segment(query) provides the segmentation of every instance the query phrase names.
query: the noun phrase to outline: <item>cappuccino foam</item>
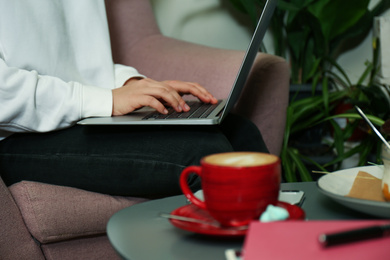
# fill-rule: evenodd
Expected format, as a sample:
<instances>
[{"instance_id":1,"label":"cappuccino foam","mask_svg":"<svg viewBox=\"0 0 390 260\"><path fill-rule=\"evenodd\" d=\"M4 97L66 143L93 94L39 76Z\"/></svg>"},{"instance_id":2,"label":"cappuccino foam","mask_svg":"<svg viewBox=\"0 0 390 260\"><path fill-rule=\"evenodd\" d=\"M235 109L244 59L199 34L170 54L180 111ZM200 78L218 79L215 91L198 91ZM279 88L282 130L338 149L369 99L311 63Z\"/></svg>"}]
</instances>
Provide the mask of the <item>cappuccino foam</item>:
<instances>
[{"instance_id":1,"label":"cappuccino foam","mask_svg":"<svg viewBox=\"0 0 390 260\"><path fill-rule=\"evenodd\" d=\"M262 153L250 152L233 152L229 153L223 153L211 155L204 158L204 162L215 165L239 167L246 166L257 166L270 164L276 162L279 158L274 155Z\"/></svg>"}]
</instances>

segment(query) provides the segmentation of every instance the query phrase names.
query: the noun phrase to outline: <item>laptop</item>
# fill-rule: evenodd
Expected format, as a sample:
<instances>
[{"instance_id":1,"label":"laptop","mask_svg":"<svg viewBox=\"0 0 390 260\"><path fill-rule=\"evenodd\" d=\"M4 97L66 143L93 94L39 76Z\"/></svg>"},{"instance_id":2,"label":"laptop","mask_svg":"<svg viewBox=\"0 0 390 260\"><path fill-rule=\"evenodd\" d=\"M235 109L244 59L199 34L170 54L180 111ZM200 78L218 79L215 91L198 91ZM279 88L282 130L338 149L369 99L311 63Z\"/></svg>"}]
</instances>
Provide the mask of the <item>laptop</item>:
<instances>
[{"instance_id":1,"label":"laptop","mask_svg":"<svg viewBox=\"0 0 390 260\"><path fill-rule=\"evenodd\" d=\"M102 117L92 117L84 119L77 123L81 125L213 125L220 124L228 113L231 111L239 98L243 89L256 56L258 52L276 6L277 0L267 0L265 4L250 43L247 50L235 81L230 92L229 97L225 100L219 100L218 104L214 105L210 104L206 104L199 101L186 101L191 107L190 113L186 112L178 113L173 110L167 115L160 114L154 109L149 107L145 107L122 116ZM200 112L197 109L205 110Z\"/></svg>"}]
</instances>

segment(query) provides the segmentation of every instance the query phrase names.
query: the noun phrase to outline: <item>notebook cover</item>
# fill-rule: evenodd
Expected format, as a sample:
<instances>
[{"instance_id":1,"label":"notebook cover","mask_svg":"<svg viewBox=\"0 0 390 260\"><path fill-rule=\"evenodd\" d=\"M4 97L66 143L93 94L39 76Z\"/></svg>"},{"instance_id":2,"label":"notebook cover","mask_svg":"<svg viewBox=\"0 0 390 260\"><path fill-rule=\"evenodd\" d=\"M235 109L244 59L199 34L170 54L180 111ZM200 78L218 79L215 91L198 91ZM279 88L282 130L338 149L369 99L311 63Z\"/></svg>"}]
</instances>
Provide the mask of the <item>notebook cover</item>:
<instances>
[{"instance_id":1,"label":"notebook cover","mask_svg":"<svg viewBox=\"0 0 390 260\"><path fill-rule=\"evenodd\" d=\"M244 260L249 260L270 259L274 260L283 259L317 260L326 259L352 259L356 260L363 259L390 259L390 237L367 240L325 248L320 245L318 241L318 236L323 233L328 233L368 226L389 223L383 220L360 220L358 221L287 221L263 223L259 222L252 222L245 239L243 252Z\"/></svg>"}]
</instances>

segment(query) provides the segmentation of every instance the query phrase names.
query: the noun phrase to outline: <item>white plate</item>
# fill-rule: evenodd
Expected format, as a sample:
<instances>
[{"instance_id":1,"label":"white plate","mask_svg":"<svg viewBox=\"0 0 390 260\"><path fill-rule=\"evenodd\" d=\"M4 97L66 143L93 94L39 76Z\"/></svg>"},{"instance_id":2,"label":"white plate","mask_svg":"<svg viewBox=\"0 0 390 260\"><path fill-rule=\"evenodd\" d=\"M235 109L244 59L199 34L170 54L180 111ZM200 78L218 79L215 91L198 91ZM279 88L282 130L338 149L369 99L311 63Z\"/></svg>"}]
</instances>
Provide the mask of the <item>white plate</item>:
<instances>
[{"instance_id":1,"label":"white plate","mask_svg":"<svg viewBox=\"0 0 390 260\"><path fill-rule=\"evenodd\" d=\"M368 214L380 217L386 218L390 218L390 202L383 202L360 199L355 198L345 197L351 189L354 181L359 171L364 171L382 180L383 172L383 166L366 166L364 167L358 167L337 171L330 174L323 176L318 180L317 185L320 191L327 196L341 204L352 209Z\"/></svg>"}]
</instances>

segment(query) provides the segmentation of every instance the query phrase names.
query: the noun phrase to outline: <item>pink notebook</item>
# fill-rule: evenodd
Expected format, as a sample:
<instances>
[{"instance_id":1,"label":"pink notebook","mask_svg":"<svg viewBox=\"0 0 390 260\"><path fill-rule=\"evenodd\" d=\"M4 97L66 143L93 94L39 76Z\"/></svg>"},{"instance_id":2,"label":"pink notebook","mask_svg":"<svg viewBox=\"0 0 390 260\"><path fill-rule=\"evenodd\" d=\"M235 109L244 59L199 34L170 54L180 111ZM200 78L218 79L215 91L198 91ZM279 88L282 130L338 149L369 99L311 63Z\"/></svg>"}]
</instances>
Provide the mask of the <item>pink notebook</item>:
<instances>
[{"instance_id":1,"label":"pink notebook","mask_svg":"<svg viewBox=\"0 0 390 260\"><path fill-rule=\"evenodd\" d=\"M390 237L361 241L353 243L324 248L318 243L318 236L322 233L328 233L337 232L348 229L388 223L388 221L362 221L288 221L264 223L256 222L251 223L248 233L245 240L243 252L244 260L253 260L270 259L274 260L283 259L315 260L328 259L341 259L346 260L350 259L357 260L378 259L382 260L386 259L390 259Z\"/></svg>"}]
</instances>

